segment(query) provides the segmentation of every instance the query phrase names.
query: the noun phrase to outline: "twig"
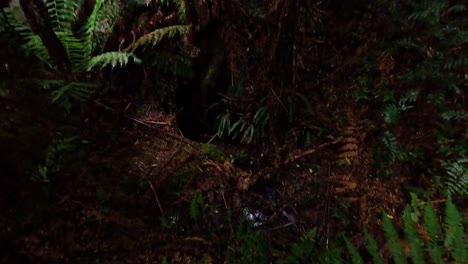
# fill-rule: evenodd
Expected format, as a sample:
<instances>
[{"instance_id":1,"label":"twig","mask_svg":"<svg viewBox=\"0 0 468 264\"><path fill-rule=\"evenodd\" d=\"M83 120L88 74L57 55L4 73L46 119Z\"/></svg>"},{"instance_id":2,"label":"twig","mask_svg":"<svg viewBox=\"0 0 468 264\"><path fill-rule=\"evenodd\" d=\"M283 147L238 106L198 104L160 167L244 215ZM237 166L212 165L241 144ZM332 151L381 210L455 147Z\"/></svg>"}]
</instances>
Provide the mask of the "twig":
<instances>
[{"instance_id":1,"label":"twig","mask_svg":"<svg viewBox=\"0 0 468 264\"><path fill-rule=\"evenodd\" d=\"M303 157L314 153L328 146L336 144L342 140L342 137L340 137L331 142L324 143L314 148L309 149L293 156L286 160L283 164L284 165L286 165L299 159Z\"/></svg>"},{"instance_id":2,"label":"twig","mask_svg":"<svg viewBox=\"0 0 468 264\"><path fill-rule=\"evenodd\" d=\"M287 108L286 108L281 100L273 89L269 89L271 90L273 94L276 98L285 111L288 112Z\"/></svg>"},{"instance_id":3,"label":"twig","mask_svg":"<svg viewBox=\"0 0 468 264\"><path fill-rule=\"evenodd\" d=\"M158 197L155 189L153 185L150 180L151 179L147 179L147 180L152 191L157 204L159 208L162 215L164 214L164 212Z\"/></svg>"}]
</instances>

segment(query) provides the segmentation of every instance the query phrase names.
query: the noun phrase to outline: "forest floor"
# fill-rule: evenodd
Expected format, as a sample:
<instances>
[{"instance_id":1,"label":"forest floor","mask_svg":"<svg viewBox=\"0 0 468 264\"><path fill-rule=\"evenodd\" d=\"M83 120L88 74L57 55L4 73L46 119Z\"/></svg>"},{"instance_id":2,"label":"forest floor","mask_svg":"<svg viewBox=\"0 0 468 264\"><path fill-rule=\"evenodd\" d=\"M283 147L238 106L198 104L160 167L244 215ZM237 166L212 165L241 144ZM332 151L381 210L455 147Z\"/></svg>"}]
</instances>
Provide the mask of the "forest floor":
<instances>
[{"instance_id":1,"label":"forest floor","mask_svg":"<svg viewBox=\"0 0 468 264\"><path fill-rule=\"evenodd\" d=\"M19 188L20 199L15 202L5 198L2 207L7 214L2 220L7 229L3 231L8 243L4 244L2 261L12 263L34 262L41 263L160 263L164 257L172 263L219 263L244 253L238 251L246 240L268 244L277 259L285 258L290 248L302 235L315 228L321 238L319 243L334 243L338 233L344 232L359 246L363 245L362 227L366 226L371 233L380 234L382 209L395 220L397 227L402 227L402 213L405 205L412 202L408 194L414 177L409 174L383 179L366 174L363 158L344 164L336 152L354 142L345 142L340 138L319 142L307 149L294 152L280 164L276 164L271 155L246 145L230 145L216 140L211 144L192 141L184 137L177 128L173 116L155 112L148 112L137 120L127 120L127 126L116 125L104 120L97 120L105 129L82 135L94 144L83 144L78 153L79 166L71 169L49 182ZM247 236L238 230L248 222L253 231L260 230L267 240ZM418 180L421 189L427 179L421 174Z\"/></svg>"}]
</instances>

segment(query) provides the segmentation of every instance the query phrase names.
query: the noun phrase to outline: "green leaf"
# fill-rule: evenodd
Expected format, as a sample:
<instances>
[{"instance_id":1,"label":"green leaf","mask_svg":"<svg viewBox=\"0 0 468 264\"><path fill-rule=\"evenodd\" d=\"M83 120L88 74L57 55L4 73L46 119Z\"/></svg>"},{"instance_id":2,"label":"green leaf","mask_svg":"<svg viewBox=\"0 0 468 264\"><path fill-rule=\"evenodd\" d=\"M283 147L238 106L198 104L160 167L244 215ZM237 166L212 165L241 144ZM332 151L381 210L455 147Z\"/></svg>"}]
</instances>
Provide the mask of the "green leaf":
<instances>
[{"instance_id":1,"label":"green leaf","mask_svg":"<svg viewBox=\"0 0 468 264\"><path fill-rule=\"evenodd\" d=\"M412 259L414 264L425 264L424 255L423 249L424 243L422 239L419 235L415 224L413 220L411 215L412 211L409 206L406 206L404 214L404 229L410 250Z\"/></svg>"},{"instance_id":2,"label":"green leaf","mask_svg":"<svg viewBox=\"0 0 468 264\"><path fill-rule=\"evenodd\" d=\"M427 245L427 248L432 261L436 264L440 264L444 263L442 259L443 254L442 249L440 244L441 240L442 231L435 212L430 203L427 203L424 210L425 211L424 216L424 228L430 239Z\"/></svg>"},{"instance_id":3,"label":"green leaf","mask_svg":"<svg viewBox=\"0 0 468 264\"><path fill-rule=\"evenodd\" d=\"M445 217L445 223L447 227L445 240L444 244L450 251L452 257L459 263L468 263L468 252L466 236L462 223L462 219L457 209L449 196L446 204Z\"/></svg>"},{"instance_id":4,"label":"green leaf","mask_svg":"<svg viewBox=\"0 0 468 264\"><path fill-rule=\"evenodd\" d=\"M383 212L383 217L382 221L385 234L389 247L389 250L394 260L395 264L406 264L407 262L406 254L398 236L398 234L393 224L387 214L387 213Z\"/></svg>"},{"instance_id":5,"label":"green leaf","mask_svg":"<svg viewBox=\"0 0 468 264\"><path fill-rule=\"evenodd\" d=\"M350 253L352 258L351 259L353 264L364 264L364 262L361 256L354 245L348 240L346 236L343 236L344 239L349 252Z\"/></svg>"},{"instance_id":6,"label":"green leaf","mask_svg":"<svg viewBox=\"0 0 468 264\"><path fill-rule=\"evenodd\" d=\"M366 242L366 247L370 254L371 254L373 261L374 264L385 264L385 263L382 257L379 255L378 250L378 246L376 241L372 235L368 233L367 228L364 227L364 235Z\"/></svg>"}]
</instances>

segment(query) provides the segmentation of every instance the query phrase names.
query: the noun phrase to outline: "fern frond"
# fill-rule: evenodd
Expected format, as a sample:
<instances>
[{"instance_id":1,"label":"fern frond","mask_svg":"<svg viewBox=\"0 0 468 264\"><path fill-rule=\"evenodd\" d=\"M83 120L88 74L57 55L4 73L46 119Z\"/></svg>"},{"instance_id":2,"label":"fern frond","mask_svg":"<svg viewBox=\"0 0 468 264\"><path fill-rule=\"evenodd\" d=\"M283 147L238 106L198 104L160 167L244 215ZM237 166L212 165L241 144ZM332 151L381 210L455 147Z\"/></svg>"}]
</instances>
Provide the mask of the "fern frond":
<instances>
[{"instance_id":1,"label":"fern frond","mask_svg":"<svg viewBox=\"0 0 468 264\"><path fill-rule=\"evenodd\" d=\"M459 110L450 110L441 114L441 117L446 120L450 121L451 120L468 120L468 113L467 111Z\"/></svg>"},{"instance_id":2,"label":"fern frond","mask_svg":"<svg viewBox=\"0 0 468 264\"><path fill-rule=\"evenodd\" d=\"M449 197L446 204L445 217L446 231L446 235L444 244L446 248L450 249L450 254L457 263L468 263L468 249L466 237L462 223L462 219L457 209L453 203L450 197Z\"/></svg>"},{"instance_id":3,"label":"fern frond","mask_svg":"<svg viewBox=\"0 0 468 264\"><path fill-rule=\"evenodd\" d=\"M318 263L323 264L340 264L342 263L340 257L342 252L341 248L331 248L333 249L329 249L319 255L318 259Z\"/></svg>"},{"instance_id":4,"label":"fern frond","mask_svg":"<svg viewBox=\"0 0 468 264\"><path fill-rule=\"evenodd\" d=\"M83 66L82 64L87 60L84 56L84 45L83 41L77 38L72 32L64 31L57 31L56 34L58 38L59 38L67 53L67 55L71 63L73 70L80 70Z\"/></svg>"},{"instance_id":5,"label":"fern frond","mask_svg":"<svg viewBox=\"0 0 468 264\"><path fill-rule=\"evenodd\" d=\"M11 33L15 33L19 35L19 36L23 38L23 40L35 35L30 29L29 27L19 21L15 16L10 8L4 8L0 14L0 32Z\"/></svg>"},{"instance_id":6,"label":"fern frond","mask_svg":"<svg viewBox=\"0 0 468 264\"><path fill-rule=\"evenodd\" d=\"M367 228L364 227L364 235L366 242L366 247L370 254L371 254L373 261L374 264L385 264L385 263L382 257L379 255L378 250L378 246L376 241L372 235L368 233Z\"/></svg>"},{"instance_id":7,"label":"fern frond","mask_svg":"<svg viewBox=\"0 0 468 264\"><path fill-rule=\"evenodd\" d=\"M383 219L382 221L385 234L389 247L389 250L394 260L395 264L406 264L407 260L404 249L402 245L398 236L398 234L393 224L388 216L384 211L383 214Z\"/></svg>"},{"instance_id":8,"label":"fern frond","mask_svg":"<svg viewBox=\"0 0 468 264\"><path fill-rule=\"evenodd\" d=\"M93 49L93 42L94 44L93 38L95 34L96 25L98 17L98 14L100 10L104 3L104 0L96 0L93 10L84 26L81 29L82 39L83 37L84 43L84 56L86 57L90 57L92 53Z\"/></svg>"},{"instance_id":9,"label":"fern frond","mask_svg":"<svg viewBox=\"0 0 468 264\"><path fill-rule=\"evenodd\" d=\"M78 7L80 1L74 0L54 0L52 1L46 1L45 4L52 22L52 24L55 30L53 31L63 31L65 30L71 32L71 27L73 23L76 19L75 11Z\"/></svg>"},{"instance_id":10,"label":"fern frond","mask_svg":"<svg viewBox=\"0 0 468 264\"><path fill-rule=\"evenodd\" d=\"M429 237L429 240L427 244L427 248L430 256L433 263L437 264L441 264L443 263L442 259L443 253L440 243L442 239L441 236L442 231L437 217L435 212L430 203L427 203L424 210L425 211L424 216L424 228Z\"/></svg>"},{"instance_id":11,"label":"fern frond","mask_svg":"<svg viewBox=\"0 0 468 264\"><path fill-rule=\"evenodd\" d=\"M116 66L122 67L126 65L132 57L133 61L137 63L141 63L141 59L140 59L133 54L132 53L124 52L107 52L102 54L101 54L94 57L87 63L87 67L86 67L88 71L92 69L94 67L98 67L103 68L107 66L111 66L113 68L118 67Z\"/></svg>"},{"instance_id":12,"label":"fern frond","mask_svg":"<svg viewBox=\"0 0 468 264\"><path fill-rule=\"evenodd\" d=\"M442 165L445 169L448 176L446 182L447 194L451 195L459 193L468 189L468 158L461 158L456 161L448 162L442 162Z\"/></svg>"},{"instance_id":13,"label":"fern frond","mask_svg":"<svg viewBox=\"0 0 468 264\"><path fill-rule=\"evenodd\" d=\"M364 264L364 261L356 248L347 238L346 236L343 236L344 239L349 252L351 255L351 260L353 264Z\"/></svg>"},{"instance_id":14,"label":"fern frond","mask_svg":"<svg viewBox=\"0 0 468 264\"><path fill-rule=\"evenodd\" d=\"M184 20L186 19L185 16L187 8L184 0L174 0L174 1L178 8L178 13L179 21L183 23L187 22Z\"/></svg>"},{"instance_id":15,"label":"fern frond","mask_svg":"<svg viewBox=\"0 0 468 264\"><path fill-rule=\"evenodd\" d=\"M413 259L413 263L418 264L425 264L423 248L424 244L422 239L419 235L415 224L411 216L412 211L409 206L406 206L404 214L404 229L410 250L412 259Z\"/></svg>"},{"instance_id":16,"label":"fern frond","mask_svg":"<svg viewBox=\"0 0 468 264\"><path fill-rule=\"evenodd\" d=\"M154 59L151 59L151 66L153 66L165 73L171 73L176 76L190 79L194 76L193 65L192 61L189 59L180 55L175 55L164 52L155 54Z\"/></svg>"},{"instance_id":17,"label":"fern frond","mask_svg":"<svg viewBox=\"0 0 468 264\"><path fill-rule=\"evenodd\" d=\"M466 9L465 5L461 4L457 4L451 7L446 11L449 13L460 13L466 11Z\"/></svg>"},{"instance_id":18,"label":"fern frond","mask_svg":"<svg viewBox=\"0 0 468 264\"><path fill-rule=\"evenodd\" d=\"M431 1L424 1L421 3L414 4L416 10L411 14L409 15L409 19L432 25L433 25L439 22L442 11L447 7L447 2L443 1L438 1L435 0Z\"/></svg>"},{"instance_id":19,"label":"fern frond","mask_svg":"<svg viewBox=\"0 0 468 264\"><path fill-rule=\"evenodd\" d=\"M94 83L76 82L71 82L59 81L61 80L56 81L52 80L53 81L46 81L45 86L54 86L59 85L58 89L55 90L51 93L52 97L51 102L58 105L64 109L65 109L68 113L74 101L83 101L87 99L92 94L93 90L96 86Z\"/></svg>"},{"instance_id":20,"label":"fern frond","mask_svg":"<svg viewBox=\"0 0 468 264\"><path fill-rule=\"evenodd\" d=\"M26 43L21 46L25 50L26 54L35 56L42 62L52 69L54 68L53 64L48 52L41 39L38 35L33 34L26 39Z\"/></svg>"},{"instance_id":21,"label":"fern frond","mask_svg":"<svg viewBox=\"0 0 468 264\"><path fill-rule=\"evenodd\" d=\"M176 25L172 26L166 27L160 29L156 29L156 30L141 37L131 46L128 48L133 52L139 47L145 46L149 46L153 47L159 43L162 39L166 37L171 38L177 35L182 35L187 34L189 30L189 26L187 25Z\"/></svg>"}]
</instances>

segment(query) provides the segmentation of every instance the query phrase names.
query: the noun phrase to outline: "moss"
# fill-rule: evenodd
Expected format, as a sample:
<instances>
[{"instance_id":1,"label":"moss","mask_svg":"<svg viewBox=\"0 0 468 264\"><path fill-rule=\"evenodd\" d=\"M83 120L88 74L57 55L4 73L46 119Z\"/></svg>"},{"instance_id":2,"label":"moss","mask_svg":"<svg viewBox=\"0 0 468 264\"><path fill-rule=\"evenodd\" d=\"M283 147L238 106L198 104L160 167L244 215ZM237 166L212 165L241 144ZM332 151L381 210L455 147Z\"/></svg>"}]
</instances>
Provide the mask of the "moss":
<instances>
[{"instance_id":1,"label":"moss","mask_svg":"<svg viewBox=\"0 0 468 264\"><path fill-rule=\"evenodd\" d=\"M216 145L210 144L203 144L201 149L202 155L205 159L209 159L220 162L224 160L226 158L226 154L218 147Z\"/></svg>"}]
</instances>

